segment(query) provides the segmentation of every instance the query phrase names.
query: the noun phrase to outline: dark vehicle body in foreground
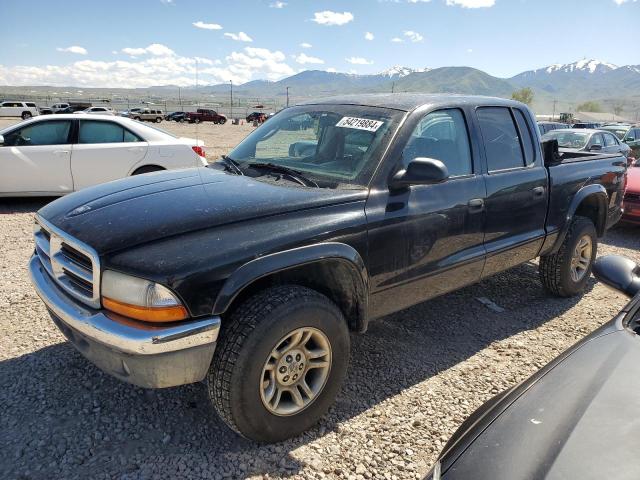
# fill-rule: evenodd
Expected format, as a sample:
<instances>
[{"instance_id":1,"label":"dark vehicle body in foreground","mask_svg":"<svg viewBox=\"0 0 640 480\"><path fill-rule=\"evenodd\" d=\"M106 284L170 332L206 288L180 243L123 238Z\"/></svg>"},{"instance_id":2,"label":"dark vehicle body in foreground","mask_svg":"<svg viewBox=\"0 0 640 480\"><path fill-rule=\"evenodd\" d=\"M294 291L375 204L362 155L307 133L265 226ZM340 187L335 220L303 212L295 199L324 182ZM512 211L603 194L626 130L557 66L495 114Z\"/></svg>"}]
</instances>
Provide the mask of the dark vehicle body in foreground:
<instances>
[{"instance_id":1,"label":"dark vehicle body in foreground","mask_svg":"<svg viewBox=\"0 0 640 480\"><path fill-rule=\"evenodd\" d=\"M464 422L448 442L436 464L435 473L426 478L450 480L602 479L633 480L640 478L640 458L637 454L636 444L640 434L637 412L640 405L640 301L640 268L631 261L622 257L611 256L599 259L594 269L596 277L610 286L633 298L614 319L592 333L513 389L501 393L483 405Z\"/></svg>"},{"instance_id":2,"label":"dark vehicle body in foreground","mask_svg":"<svg viewBox=\"0 0 640 480\"><path fill-rule=\"evenodd\" d=\"M586 283L601 235L620 219L626 160L623 156L554 151L553 143L545 145L545 160L533 115L524 104L504 99L447 95L366 95L329 99L286 109L254 131L227 156L206 168L145 175L86 189L51 203L37 213L36 249L30 264L31 278L58 326L86 357L117 378L146 387L165 387L208 379L212 404L231 428L255 440L274 441L297 434L309 427L329 408L346 372L349 355L349 331L365 332L369 321L470 284L539 256L542 282L551 293L564 297L581 293Z\"/></svg>"},{"instance_id":3,"label":"dark vehicle body in foreground","mask_svg":"<svg viewBox=\"0 0 640 480\"><path fill-rule=\"evenodd\" d=\"M214 110L208 109L197 109L197 112L187 112L184 118L190 123L211 122L215 124L224 124L227 120L226 116L218 113Z\"/></svg>"}]
</instances>

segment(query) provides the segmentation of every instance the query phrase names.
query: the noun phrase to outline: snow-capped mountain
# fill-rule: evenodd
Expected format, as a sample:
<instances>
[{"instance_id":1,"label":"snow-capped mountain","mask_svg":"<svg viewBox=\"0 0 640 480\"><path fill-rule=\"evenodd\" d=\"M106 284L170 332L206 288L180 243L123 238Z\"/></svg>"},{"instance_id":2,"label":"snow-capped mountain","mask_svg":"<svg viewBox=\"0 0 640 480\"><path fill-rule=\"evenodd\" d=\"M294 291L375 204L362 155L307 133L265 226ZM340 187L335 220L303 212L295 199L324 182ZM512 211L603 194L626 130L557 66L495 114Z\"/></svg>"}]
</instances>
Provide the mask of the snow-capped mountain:
<instances>
[{"instance_id":1,"label":"snow-capped mountain","mask_svg":"<svg viewBox=\"0 0 640 480\"><path fill-rule=\"evenodd\" d=\"M524 72L516 76L522 78L563 74L598 74L607 73L618 68L619 67L610 63L592 59L584 59L568 64L555 64L541 68Z\"/></svg>"},{"instance_id":2,"label":"snow-capped mountain","mask_svg":"<svg viewBox=\"0 0 640 480\"><path fill-rule=\"evenodd\" d=\"M396 65L379 73L378 75L383 77L392 78L401 78L413 73L420 73L427 72L432 69L427 67L420 69L416 69L408 67Z\"/></svg>"}]
</instances>

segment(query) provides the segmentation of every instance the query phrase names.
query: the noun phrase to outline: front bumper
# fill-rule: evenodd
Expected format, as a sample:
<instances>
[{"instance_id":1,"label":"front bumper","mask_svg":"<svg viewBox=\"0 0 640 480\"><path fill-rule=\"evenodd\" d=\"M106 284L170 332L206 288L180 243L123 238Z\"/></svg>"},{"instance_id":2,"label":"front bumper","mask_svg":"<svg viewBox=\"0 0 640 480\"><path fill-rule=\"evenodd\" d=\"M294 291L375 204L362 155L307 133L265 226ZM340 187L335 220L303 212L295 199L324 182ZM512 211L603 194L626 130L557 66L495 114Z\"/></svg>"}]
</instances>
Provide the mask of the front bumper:
<instances>
[{"instance_id":1,"label":"front bumper","mask_svg":"<svg viewBox=\"0 0 640 480\"><path fill-rule=\"evenodd\" d=\"M132 320L101 310L92 309L73 299L61 290L47 272L35 254L29 262L29 272L36 291L47 307L55 324L80 353L102 370L124 381L146 388L161 388L197 382L204 378L211 363L220 326L220 318L216 316L168 325L156 326Z\"/></svg>"}]
</instances>

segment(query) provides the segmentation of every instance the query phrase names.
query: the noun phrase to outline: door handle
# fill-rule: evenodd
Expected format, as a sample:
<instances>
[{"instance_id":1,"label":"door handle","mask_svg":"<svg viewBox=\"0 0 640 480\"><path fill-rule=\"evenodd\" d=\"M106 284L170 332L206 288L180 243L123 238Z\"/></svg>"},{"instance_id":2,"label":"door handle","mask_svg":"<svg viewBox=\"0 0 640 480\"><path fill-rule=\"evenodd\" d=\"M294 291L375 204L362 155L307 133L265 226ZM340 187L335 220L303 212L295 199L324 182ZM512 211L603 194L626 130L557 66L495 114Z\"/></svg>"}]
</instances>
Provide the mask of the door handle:
<instances>
[{"instance_id":1,"label":"door handle","mask_svg":"<svg viewBox=\"0 0 640 480\"><path fill-rule=\"evenodd\" d=\"M545 187L541 186L537 187L534 187L532 191L534 196L536 197L543 196L545 192Z\"/></svg>"},{"instance_id":2,"label":"door handle","mask_svg":"<svg viewBox=\"0 0 640 480\"><path fill-rule=\"evenodd\" d=\"M52 152L54 153L52 154L57 155L64 155L70 153L70 151L68 150L56 150Z\"/></svg>"},{"instance_id":3,"label":"door handle","mask_svg":"<svg viewBox=\"0 0 640 480\"><path fill-rule=\"evenodd\" d=\"M477 212L478 211L482 211L484 208L484 200L480 198L476 198L478 199L473 199L469 200L468 205L469 210Z\"/></svg>"},{"instance_id":4,"label":"door handle","mask_svg":"<svg viewBox=\"0 0 640 480\"><path fill-rule=\"evenodd\" d=\"M127 151L133 152L137 152L135 153L142 151L142 147L132 147L127 149L129 150Z\"/></svg>"}]
</instances>

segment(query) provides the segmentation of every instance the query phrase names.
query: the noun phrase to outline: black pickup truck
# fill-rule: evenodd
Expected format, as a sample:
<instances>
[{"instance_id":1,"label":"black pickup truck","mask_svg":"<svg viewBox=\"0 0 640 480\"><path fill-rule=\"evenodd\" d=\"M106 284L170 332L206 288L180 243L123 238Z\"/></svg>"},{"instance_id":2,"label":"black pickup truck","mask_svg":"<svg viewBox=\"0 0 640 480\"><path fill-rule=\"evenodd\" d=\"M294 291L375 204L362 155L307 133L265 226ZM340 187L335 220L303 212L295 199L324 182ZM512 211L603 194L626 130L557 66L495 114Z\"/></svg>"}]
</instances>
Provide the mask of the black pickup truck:
<instances>
[{"instance_id":1,"label":"black pickup truck","mask_svg":"<svg viewBox=\"0 0 640 480\"><path fill-rule=\"evenodd\" d=\"M118 378L143 387L160 388L207 380L211 403L231 428L257 441L277 441L299 433L313 425L331 405L345 375L349 358L350 332L365 332L369 321L464 286L540 256L541 283L555 296L579 295L588 280L599 237L620 218L627 160L619 155L561 152L551 143L541 144L534 117L525 105L514 101L486 97L394 94L335 98L287 108L250 134L231 153L209 167L141 175L85 189L48 204L36 214L35 251L29 266L33 283L62 333L94 364Z\"/></svg>"}]
</instances>

